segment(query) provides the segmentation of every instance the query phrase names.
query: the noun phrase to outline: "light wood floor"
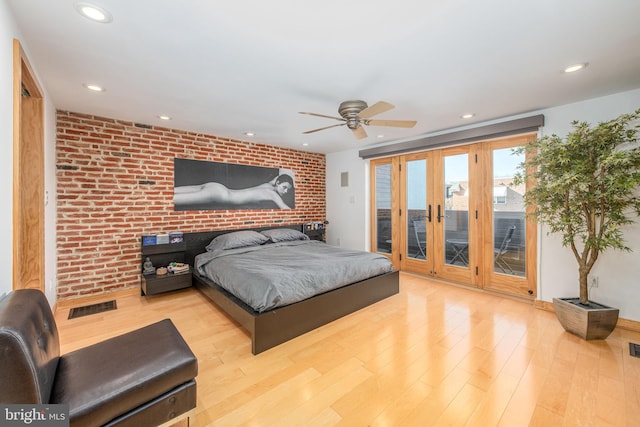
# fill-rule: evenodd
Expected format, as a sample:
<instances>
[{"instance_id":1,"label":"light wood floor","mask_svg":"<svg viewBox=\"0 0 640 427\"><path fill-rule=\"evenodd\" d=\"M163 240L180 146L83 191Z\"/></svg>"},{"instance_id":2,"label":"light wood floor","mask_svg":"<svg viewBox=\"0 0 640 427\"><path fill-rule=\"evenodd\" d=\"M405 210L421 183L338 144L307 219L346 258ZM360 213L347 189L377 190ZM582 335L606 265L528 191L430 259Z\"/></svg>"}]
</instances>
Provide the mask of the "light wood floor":
<instances>
[{"instance_id":1,"label":"light wood floor","mask_svg":"<svg viewBox=\"0 0 640 427\"><path fill-rule=\"evenodd\" d=\"M63 353L167 317L171 318L199 359L197 426L229 426L242 425L269 426L510 426L640 426L640 359L629 356L629 342L640 343L640 333L617 329L606 341L584 341L563 331L552 313L534 308L531 304L431 281L402 273L399 294L256 356L251 355L249 337L194 288L149 298L133 296L117 299L118 310L67 320L68 308L56 313Z\"/></svg>"}]
</instances>

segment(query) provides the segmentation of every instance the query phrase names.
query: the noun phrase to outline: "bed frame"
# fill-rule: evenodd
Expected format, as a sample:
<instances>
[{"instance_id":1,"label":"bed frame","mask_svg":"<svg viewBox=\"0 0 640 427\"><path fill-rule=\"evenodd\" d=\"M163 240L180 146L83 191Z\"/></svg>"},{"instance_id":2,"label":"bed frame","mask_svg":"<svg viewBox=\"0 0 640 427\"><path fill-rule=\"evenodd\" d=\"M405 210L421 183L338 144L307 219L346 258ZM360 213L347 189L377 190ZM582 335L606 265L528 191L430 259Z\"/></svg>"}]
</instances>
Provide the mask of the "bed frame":
<instances>
[{"instance_id":1,"label":"bed frame","mask_svg":"<svg viewBox=\"0 0 640 427\"><path fill-rule=\"evenodd\" d=\"M255 355L335 320L388 297L399 292L399 271L394 271L323 293L299 302L261 313L257 312L234 296L210 280L193 272L193 285L249 332L252 342L252 353ZM192 265L196 255L203 252L212 239L218 235L238 230L221 230L209 232L185 233L184 237L186 245L185 261ZM293 228L302 231L302 225L281 226L281 228ZM275 227L264 227L260 228L249 228L257 231Z\"/></svg>"}]
</instances>

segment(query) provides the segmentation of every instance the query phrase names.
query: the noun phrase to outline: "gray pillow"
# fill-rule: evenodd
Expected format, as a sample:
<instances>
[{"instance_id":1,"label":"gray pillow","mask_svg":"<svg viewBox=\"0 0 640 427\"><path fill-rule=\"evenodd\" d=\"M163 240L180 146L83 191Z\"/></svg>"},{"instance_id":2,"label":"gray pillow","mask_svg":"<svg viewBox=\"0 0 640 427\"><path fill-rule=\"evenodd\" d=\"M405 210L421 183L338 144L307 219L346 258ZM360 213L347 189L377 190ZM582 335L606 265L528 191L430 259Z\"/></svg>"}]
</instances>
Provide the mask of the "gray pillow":
<instances>
[{"instance_id":1,"label":"gray pillow","mask_svg":"<svg viewBox=\"0 0 640 427\"><path fill-rule=\"evenodd\" d=\"M276 229L272 229L261 231L261 233L274 243L279 242L285 241L304 240L309 240L309 237L305 234L299 231L293 229L285 228L280 228Z\"/></svg>"},{"instance_id":2,"label":"gray pillow","mask_svg":"<svg viewBox=\"0 0 640 427\"><path fill-rule=\"evenodd\" d=\"M261 245L269 240L267 237L255 231L249 230L242 230L240 231L232 232L220 235L213 239L206 248L206 251L222 250L239 248L244 247Z\"/></svg>"}]
</instances>

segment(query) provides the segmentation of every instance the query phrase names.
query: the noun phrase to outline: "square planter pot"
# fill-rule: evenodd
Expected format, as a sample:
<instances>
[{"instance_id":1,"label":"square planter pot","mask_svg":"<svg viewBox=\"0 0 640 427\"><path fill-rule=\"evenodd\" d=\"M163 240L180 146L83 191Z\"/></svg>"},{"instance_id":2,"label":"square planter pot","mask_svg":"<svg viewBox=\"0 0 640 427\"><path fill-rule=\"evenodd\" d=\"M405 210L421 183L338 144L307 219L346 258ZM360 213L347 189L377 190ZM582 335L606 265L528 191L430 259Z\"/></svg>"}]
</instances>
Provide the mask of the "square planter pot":
<instances>
[{"instance_id":1,"label":"square planter pot","mask_svg":"<svg viewBox=\"0 0 640 427\"><path fill-rule=\"evenodd\" d=\"M565 330L587 340L605 339L609 336L616 326L619 314L619 310L591 301L589 307L579 304L579 298L554 298L553 301L554 310L559 321Z\"/></svg>"}]
</instances>

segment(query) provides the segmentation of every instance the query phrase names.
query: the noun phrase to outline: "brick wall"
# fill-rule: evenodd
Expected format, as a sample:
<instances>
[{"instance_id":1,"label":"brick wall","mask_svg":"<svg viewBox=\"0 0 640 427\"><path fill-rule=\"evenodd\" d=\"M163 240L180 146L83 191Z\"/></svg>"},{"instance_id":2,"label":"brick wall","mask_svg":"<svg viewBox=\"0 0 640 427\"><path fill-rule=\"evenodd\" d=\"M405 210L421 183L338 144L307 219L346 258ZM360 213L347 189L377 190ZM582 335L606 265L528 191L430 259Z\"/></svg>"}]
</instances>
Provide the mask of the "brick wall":
<instances>
[{"instance_id":1,"label":"brick wall","mask_svg":"<svg viewBox=\"0 0 640 427\"><path fill-rule=\"evenodd\" d=\"M85 295L139 287L141 266L140 239L142 234L167 233L171 231L191 232L300 223L325 220L325 155L158 127L147 127L128 122L62 111L58 111L56 161L57 173L57 291L59 300ZM191 159L291 169L295 171L295 209L291 210L173 211L173 166L175 157Z\"/></svg>"}]
</instances>

